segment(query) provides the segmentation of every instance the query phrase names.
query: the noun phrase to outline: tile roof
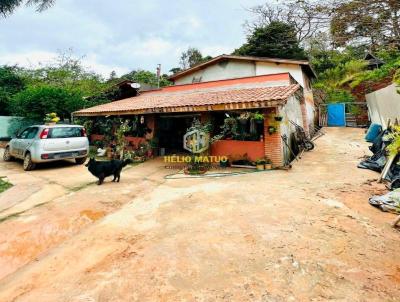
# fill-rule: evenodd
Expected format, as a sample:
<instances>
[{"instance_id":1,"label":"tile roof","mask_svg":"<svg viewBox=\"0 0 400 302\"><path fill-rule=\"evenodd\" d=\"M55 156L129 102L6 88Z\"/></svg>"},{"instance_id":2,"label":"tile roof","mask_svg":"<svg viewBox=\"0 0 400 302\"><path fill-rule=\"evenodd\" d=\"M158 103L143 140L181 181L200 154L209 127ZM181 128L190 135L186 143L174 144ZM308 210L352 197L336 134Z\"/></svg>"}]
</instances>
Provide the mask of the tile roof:
<instances>
[{"instance_id":1,"label":"tile roof","mask_svg":"<svg viewBox=\"0 0 400 302\"><path fill-rule=\"evenodd\" d=\"M81 110L74 113L75 116L114 114L142 113L145 112L159 112L159 109L173 108L192 107L235 104L244 103L250 103L266 101L271 101L286 102L287 98L300 89L300 85L296 84L291 85L266 87L252 86L248 87L244 86L228 86L223 89L220 87L212 89L208 89L179 91L161 91L147 92L135 97L128 98L121 100Z\"/></svg>"}]
</instances>

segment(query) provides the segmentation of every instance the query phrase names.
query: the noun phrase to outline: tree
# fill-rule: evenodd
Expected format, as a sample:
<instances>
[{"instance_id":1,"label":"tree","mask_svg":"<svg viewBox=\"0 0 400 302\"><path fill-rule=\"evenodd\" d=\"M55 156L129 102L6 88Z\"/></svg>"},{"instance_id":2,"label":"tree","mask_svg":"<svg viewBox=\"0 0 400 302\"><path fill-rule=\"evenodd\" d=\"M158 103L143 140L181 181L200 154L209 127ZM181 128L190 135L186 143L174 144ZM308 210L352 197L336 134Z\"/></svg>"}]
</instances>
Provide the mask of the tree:
<instances>
[{"instance_id":1,"label":"tree","mask_svg":"<svg viewBox=\"0 0 400 302\"><path fill-rule=\"evenodd\" d=\"M31 5L35 6L37 11L40 12L46 9L52 5L54 4L55 0L25 0L27 1L19 0L1 0L0 3L0 14L4 17L8 16L8 15L13 13L17 7L18 7L24 3L27 5Z\"/></svg>"},{"instance_id":2,"label":"tree","mask_svg":"<svg viewBox=\"0 0 400 302\"><path fill-rule=\"evenodd\" d=\"M273 21L266 26L257 28L247 37L247 42L233 52L233 54L240 55L283 58L290 59L305 59L306 57L304 50L300 46L297 38L295 29L292 25L278 21Z\"/></svg>"},{"instance_id":3,"label":"tree","mask_svg":"<svg viewBox=\"0 0 400 302\"><path fill-rule=\"evenodd\" d=\"M23 90L25 86L23 79L19 76L19 68L15 66L1 66L0 69L0 115L10 115L10 102L12 97L17 93Z\"/></svg>"},{"instance_id":4,"label":"tree","mask_svg":"<svg viewBox=\"0 0 400 302\"><path fill-rule=\"evenodd\" d=\"M246 21L245 26L250 33L259 28L267 26L273 22L282 22L292 25L294 31L295 31L298 41L302 43L316 34L320 32L326 31L329 27L331 7L330 1L290 0L286 1L278 1L273 4L268 2L263 5L259 5L251 8L249 10L254 16L254 20Z\"/></svg>"},{"instance_id":5,"label":"tree","mask_svg":"<svg viewBox=\"0 0 400 302\"><path fill-rule=\"evenodd\" d=\"M51 112L56 112L61 118L66 119L70 118L71 113L82 108L94 106L108 101L103 92L113 84L106 83L101 76L85 69L82 65L80 58L75 58L70 51L61 54L52 62L45 65L37 69L30 69L16 68L15 71L24 84L23 88L9 98L9 110L11 113L41 122L45 114Z\"/></svg>"},{"instance_id":6,"label":"tree","mask_svg":"<svg viewBox=\"0 0 400 302\"><path fill-rule=\"evenodd\" d=\"M93 72L87 70L82 66L81 58L77 58L73 55L72 50L69 50L61 54L51 62L40 68L34 69L21 69L21 75L27 84L31 86L40 85L47 85L79 91L83 96L92 96L100 93L110 86L101 76Z\"/></svg>"},{"instance_id":7,"label":"tree","mask_svg":"<svg viewBox=\"0 0 400 302\"><path fill-rule=\"evenodd\" d=\"M134 81L143 84L147 84L154 87L157 87L158 83L158 79L156 73L144 70L135 70L123 76L122 75L121 79L126 79ZM172 83L168 80L166 75L161 75L160 78L160 87L168 86Z\"/></svg>"},{"instance_id":8,"label":"tree","mask_svg":"<svg viewBox=\"0 0 400 302\"><path fill-rule=\"evenodd\" d=\"M332 19L330 28L335 46L340 47L348 45L356 45L365 44L374 50L381 45L395 45L400 49L400 2L397 0L369 0L367 1L354 0L350 1L337 1L335 8L332 12Z\"/></svg>"},{"instance_id":9,"label":"tree","mask_svg":"<svg viewBox=\"0 0 400 302\"><path fill-rule=\"evenodd\" d=\"M15 95L11 101L13 114L24 117L39 122L43 121L46 114L52 112L56 112L61 119L69 119L72 112L76 111L82 108L83 106L82 94L75 90L71 90L64 88L47 85L38 85L34 86L31 86Z\"/></svg>"},{"instance_id":10,"label":"tree","mask_svg":"<svg viewBox=\"0 0 400 302\"><path fill-rule=\"evenodd\" d=\"M209 60L213 58L210 56L203 57L201 53L197 48L189 47L187 51L182 52L180 60L180 66L182 70L187 69L192 67L198 64Z\"/></svg>"},{"instance_id":11,"label":"tree","mask_svg":"<svg viewBox=\"0 0 400 302\"><path fill-rule=\"evenodd\" d=\"M183 68L177 67L173 68L168 71L173 74L177 73L183 70L181 69Z\"/></svg>"}]
</instances>

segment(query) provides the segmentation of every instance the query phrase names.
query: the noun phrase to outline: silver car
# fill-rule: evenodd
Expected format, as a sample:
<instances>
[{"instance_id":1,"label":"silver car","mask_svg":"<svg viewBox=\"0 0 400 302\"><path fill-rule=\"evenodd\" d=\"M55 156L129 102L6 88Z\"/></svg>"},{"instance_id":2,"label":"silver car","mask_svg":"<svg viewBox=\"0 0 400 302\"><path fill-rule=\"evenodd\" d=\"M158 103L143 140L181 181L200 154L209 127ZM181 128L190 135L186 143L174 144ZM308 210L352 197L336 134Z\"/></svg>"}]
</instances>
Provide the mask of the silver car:
<instances>
[{"instance_id":1,"label":"silver car","mask_svg":"<svg viewBox=\"0 0 400 302\"><path fill-rule=\"evenodd\" d=\"M37 163L47 162L68 159L74 159L77 164L83 164L86 160L89 150L89 142L84 127L76 125L56 125L52 126L46 125L35 125L29 127L24 130L7 144L3 157L4 161L9 161L15 158L23 159L23 167L25 171L33 170Z\"/></svg>"}]
</instances>

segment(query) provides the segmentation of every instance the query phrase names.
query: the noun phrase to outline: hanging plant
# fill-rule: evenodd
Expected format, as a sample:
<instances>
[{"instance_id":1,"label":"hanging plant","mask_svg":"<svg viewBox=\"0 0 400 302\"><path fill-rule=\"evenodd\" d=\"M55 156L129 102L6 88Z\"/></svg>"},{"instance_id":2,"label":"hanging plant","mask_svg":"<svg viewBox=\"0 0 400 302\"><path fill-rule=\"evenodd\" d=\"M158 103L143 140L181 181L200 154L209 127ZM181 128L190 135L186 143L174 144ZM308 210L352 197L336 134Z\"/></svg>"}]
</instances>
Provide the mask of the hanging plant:
<instances>
[{"instance_id":1,"label":"hanging plant","mask_svg":"<svg viewBox=\"0 0 400 302\"><path fill-rule=\"evenodd\" d=\"M263 123L264 119L264 114L258 112L254 112L256 113L253 113L251 119L255 121L255 122L259 124Z\"/></svg>"},{"instance_id":2,"label":"hanging plant","mask_svg":"<svg viewBox=\"0 0 400 302\"><path fill-rule=\"evenodd\" d=\"M277 132L277 128L274 126L269 126L268 129L268 133L272 135L272 134Z\"/></svg>"}]
</instances>

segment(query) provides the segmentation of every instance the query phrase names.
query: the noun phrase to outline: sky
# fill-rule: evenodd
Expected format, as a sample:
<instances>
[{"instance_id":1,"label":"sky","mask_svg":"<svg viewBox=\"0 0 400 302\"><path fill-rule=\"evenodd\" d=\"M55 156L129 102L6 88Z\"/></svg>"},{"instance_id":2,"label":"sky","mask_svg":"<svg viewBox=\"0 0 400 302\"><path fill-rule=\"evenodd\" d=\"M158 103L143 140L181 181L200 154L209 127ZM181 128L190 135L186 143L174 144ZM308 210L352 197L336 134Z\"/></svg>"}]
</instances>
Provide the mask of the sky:
<instances>
[{"instance_id":1,"label":"sky","mask_svg":"<svg viewBox=\"0 0 400 302\"><path fill-rule=\"evenodd\" d=\"M150 70L155 72L157 64L162 64L162 73L167 73L170 69L179 65L179 57L189 46L198 48L205 55L216 56L225 53L230 53L245 42L245 32L242 24L252 16L246 9L265 2L261 0L149 0L142 1L131 0L56 0L55 5L42 13L38 13L31 7L21 6L9 17L0 19L0 65L7 64L28 67L36 67L40 63L45 64L55 58L58 53L72 49L74 55L82 58L82 62L88 69L101 74L106 78L113 71L120 75L136 69Z\"/></svg>"}]
</instances>

